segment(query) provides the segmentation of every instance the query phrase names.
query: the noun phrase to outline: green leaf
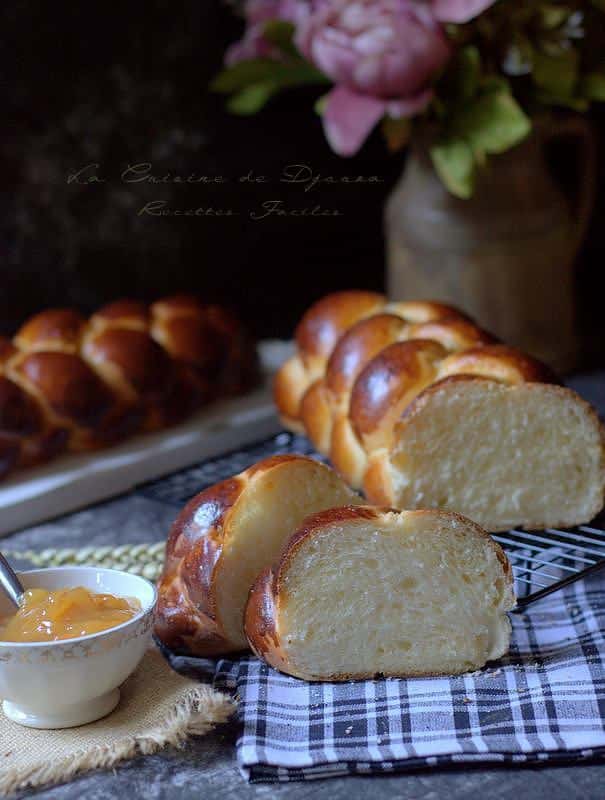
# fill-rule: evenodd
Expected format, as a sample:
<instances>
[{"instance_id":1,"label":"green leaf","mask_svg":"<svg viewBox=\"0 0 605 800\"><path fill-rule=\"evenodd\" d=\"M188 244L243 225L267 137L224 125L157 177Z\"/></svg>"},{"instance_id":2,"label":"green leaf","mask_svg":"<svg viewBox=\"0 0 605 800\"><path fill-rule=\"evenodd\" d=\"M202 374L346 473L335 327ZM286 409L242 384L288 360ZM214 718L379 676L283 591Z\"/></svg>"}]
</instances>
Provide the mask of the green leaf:
<instances>
[{"instance_id":1,"label":"green leaf","mask_svg":"<svg viewBox=\"0 0 605 800\"><path fill-rule=\"evenodd\" d=\"M269 59L255 59L239 62L221 72L210 86L214 91L234 95L227 103L227 108L233 113L245 115L253 114L260 110L272 96L282 89L306 85L329 83L328 79L318 70L302 58L285 61L276 61Z\"/></svg>"},{"instance_id":2,"label":"green leaf","mask_svg":"<svg viewBox=\"0 0 605 800\"><path fill-rule=\"evenodd\" d=\"M263 33L265 39L277 47L284 53L292 56L299 57L298 52L293 43L293 38L295 30L295 26L291 23L284 20L274 19L266 22Z\"/></svg>"},{"instance_id":3,"label":"green leaf","mask_svg":"<svg viewBox=\"0 0 605 800\"><path fill-rule=\"evenodd\" d=\"M471 98L476 94L479 83L481 67L481 59L480 54L477 48L473 46L468 46L459 52L457 70L457 93L461 100L467 100Z\"/></svg>"},{"instance_id":4,"label":"green leaf","mask_svg":"<svg viewBox=\"0 0 605 800\"><path fill-rule=\"evenodd\" d=\"M497 75L488 75L483 80L481 86L482 94L502 92L510 93L510 86L507 78Z\"/></svg>"},{"instance_id":5,"label":"green leaf","mask_svg":"<svg viewBox=\"0 0 605 800\"><path fill-rule=\"evenodd\" d=\"M481 59L479 51L475 46L467 46L458 51L439 82L436 97L432 109L440 116L446 115L449 109L453 109L465 103L475 95L479 85L481 69Z\"/></svg>"},{"instance_id":6,"label":"green leaf","mask_svg":"<svg viewBox=\"0 0 605 800\"><path fill-rule=\"evenodd\" d=\"M273 62L274 68L271 75L271 79L281 88L287 88L305 85L326 85L332 82L321 72L312 65L303 59L300 59L292 62Z\"/></svg>"},{"instance_id":7,"label":"green leaf","mask_svg":"<svg viewBox=\"0 0 605 800\"><path fill-rule=\"evenodd\" d=\"M411 132L411 124L409 119L405 118L393 118L389 116L384 116L382 123L382 132L390 152L396 152L404 147L408 143Z\"/></svg>"},{"instance_id":8,"label":"green leaf","mask_svg":"<svg viewBox=\"0 0 605 800\"><path fill-rule=\"evenodd\" d=\"M451 138L442 140L432 147L430 152L433 164L439 176L449 191L459 198L466 199L472 195L474 187L474 180L475 164L472 148L461 138Z\"/></svg>"},{"instance_id":9,"label":"green leaf","mask_svg":"<svg viewBox=\"0 0 605 800\"><path fill-rule=\"evenodd\" d=\"M605 101L605 74L596 72L585 75L581 80L580 87L580 94L584 97L596 101Z\"/></svg>"},{"instance_id":10,"label":"green leaf","mask_svg":"<svg viewBox=\"0 0 605 800\"><path fill-rule=\"evenodd\" d=\"M559 6L551 4L544 4L539 11L543 27L550 29L554 29L559 27L564 24L572 12L571 8L563 6Z\"/></svg>"},{"instance_id":11,"label":"green leaf","mask_svg":"<svg viewBox=\"0 0 605 800\"><path fill-rule=\"evenodd\" d=\"M319 115L319 116L323 116L327 102L328 95L326 94L321 96L315 101L314 108L315 113Z\"/></svg>"},{"instance_id":12,"label":"green leaf","mask_svg":"<svg viewBox=\"0 0 605 800\"><path fill-rule=\"evenodd\" d=\"M279 89L273 82L260 83L253 84L242 89L231 97L227 103L227 107L230 112L241 115L251 115L257 113Z\"/></svg>"},{"instance_id":13,"label":"green leaf","mask_svg":"<svg viewBox=\"0 0 605 800\"><path fill-rule=\"evenodd\" d=\"M566 108L579 112L584 112L588 110L590 106L590 102L587 98L579 96L560 96L546 92L538 92L536 97L539 103L546 106L552 106Z\"/></svg>"},{"instance_id":14,"label":"green leaf","mask_svg":"<svg viewBox=\"0 0 605 800\"><path fill-rule=\"evenodd\" d=\"M458 137L465 139L474 150L480 153L499 154L509 149L526 137L531 129L531 122L508 90L497 89L480 95L453 119L453 128Z\"/></svg>"},{"instance_id":15,"label":"green leaf","mask_svg":"<svg viewBox=\"0 0 605 800\"><path fill-rule=\"evenodd\" d=\"M577 50L571 49L561 51L555 55L538 50L534 51L532 76L534 82L538 88L558 96L563 97L572 95L578 80L579 58Z\"/></svg>"},{"instance_id":16,"label":"green leaf","mask_svg":"<svg viewBox=\"0 0 605 800\"><path fill-rule=\"evenodd\" d=\"M229 93L240 90L247 86L266 80L270 79L275 69L275 62L270 59L263 59L259 58L239 62L225 69L218 74L209 87L214 91L221 93Z\"/></svg>"}]
</instances>

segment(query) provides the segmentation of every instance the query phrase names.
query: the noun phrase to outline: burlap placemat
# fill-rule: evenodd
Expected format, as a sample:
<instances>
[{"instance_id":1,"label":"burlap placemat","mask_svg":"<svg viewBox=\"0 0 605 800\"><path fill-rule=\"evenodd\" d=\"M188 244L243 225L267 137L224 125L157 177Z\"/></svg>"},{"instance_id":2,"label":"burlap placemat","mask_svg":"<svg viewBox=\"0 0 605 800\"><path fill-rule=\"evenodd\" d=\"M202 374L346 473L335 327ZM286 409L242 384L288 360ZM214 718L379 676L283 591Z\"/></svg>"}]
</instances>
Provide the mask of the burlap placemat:
<instances>
[{"instance_id":1,"label":"burlap placemat","mask_svg":"<svg viewBox=\"0 0 605 800\"><path fill-rule=\"evenodd\" d=\"M0 795L6 796L20 789L67 781L75 775L95 768L110 767L123 760L141 754L151 754L168 745L180 747L189 736L206 734L215 724L225 722L234 711L234 703L229 697L175 672L157 650L149 650L136 672L121 686L121 700L116 710L102 720L76 728L50 731L25 728L9 721L0 710Z\"/></svg>"}]
</instances>

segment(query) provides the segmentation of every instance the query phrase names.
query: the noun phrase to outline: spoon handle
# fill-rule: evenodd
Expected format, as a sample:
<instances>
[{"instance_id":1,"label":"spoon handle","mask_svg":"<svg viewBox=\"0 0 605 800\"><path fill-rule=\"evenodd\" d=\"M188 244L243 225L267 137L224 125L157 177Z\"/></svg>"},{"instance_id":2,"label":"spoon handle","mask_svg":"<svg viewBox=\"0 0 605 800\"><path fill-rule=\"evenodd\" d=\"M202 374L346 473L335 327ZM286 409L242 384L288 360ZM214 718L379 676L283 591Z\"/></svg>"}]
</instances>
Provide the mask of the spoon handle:
<instances>
[{"instance_id":1,"label":"spoon handle","mask_svg":"<svg viewBox=\"0 0 605 800\"><path fill-rule=\"evenodd\" d=\"M24 592L24 588L19 579L4 556L0 552L0 585L13 604L19 608L21 599Z\"/></svg>"}]
</instances>

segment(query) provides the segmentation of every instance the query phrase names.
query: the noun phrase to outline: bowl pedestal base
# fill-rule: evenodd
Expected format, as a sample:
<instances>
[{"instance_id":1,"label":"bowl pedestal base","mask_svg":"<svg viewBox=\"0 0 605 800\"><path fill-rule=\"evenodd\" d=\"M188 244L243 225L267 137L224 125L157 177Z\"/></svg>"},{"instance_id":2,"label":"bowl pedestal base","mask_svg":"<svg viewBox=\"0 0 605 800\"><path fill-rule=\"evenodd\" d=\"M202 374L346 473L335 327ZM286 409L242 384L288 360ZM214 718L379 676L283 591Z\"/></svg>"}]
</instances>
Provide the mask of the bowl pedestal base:
<instances>
[{"instance_id":1,"label":"bowl pedestal base","mask_svg":"<svg viewBox=\"0 0 605 800\"><path fill-rule=\"evenodd\" d=\"M90 699L85 702L67 706L60 710L48 713L36 712L7 700L3 701L2 708L7 718L16 723L28 727L40 729L59 729L73 727L86 724L97 720L111 713L119 703L120 695L120 690L116 688L98 697Z\"/></svg>"}]
</instances>

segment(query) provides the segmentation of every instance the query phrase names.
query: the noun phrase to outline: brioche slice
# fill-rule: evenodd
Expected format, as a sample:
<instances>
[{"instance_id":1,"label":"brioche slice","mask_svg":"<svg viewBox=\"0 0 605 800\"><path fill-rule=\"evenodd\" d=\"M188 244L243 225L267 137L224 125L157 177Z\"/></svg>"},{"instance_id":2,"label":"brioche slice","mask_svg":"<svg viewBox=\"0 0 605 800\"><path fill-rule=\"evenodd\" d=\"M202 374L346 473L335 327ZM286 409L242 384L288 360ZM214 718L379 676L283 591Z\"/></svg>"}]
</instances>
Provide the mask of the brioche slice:
<instances>
[{"instance_id":1,"label":"brioche slice","mask_svg":"<svg viewBox=\"0 0 605 800\"><path fill-rule=\"evenodd\" d=\"M166 560L159 586L156 634L168 647L179 652L206 656L217 655L244 649L248 646L243 631L243 611L250 587L261 570L275 559L285 541L308 514L338 505L356 503L358 499L333 470L310 458L294 455L280 455L263 460L238 475L205 490L191 500L174 523L168 540Z\"/></svg>"},{"instance_id":2,"label":"brioche slice","mask_svg":"<svg viewBox=\"0 0 605 800\"><path fill-rule=\"evenodd\" d=\"M511 385L488 379L466 375L446 378L428 387L412 401L394 427L390 448L374 451L364 477L364 491L370 502L387 504L402 508L438 508L459 511L493 532L520 526L531 529L572 526L590 521L603 507L605 484L604 430L594 410L573 391L556 385L530 382Z\"/></svg>"},{"instance_id":3,"label":"brioche slice","mask_svg":"<svg viewBox=\"0 0 605 800\"><path fill-rule=\"evenodd\" d=\"M252 588L245 612L245 631L253 651L275 669L306 680L341 680L371 678L377 675L396 676L450 675L480 668L488 660L498 658L508 651L511 627L506 613L515 605L511 567L502 549L481 527L456 513L435 511L405 511L359 506L332 509L309 516L286 544L276 565L265 569Z\"/></svg>"}]
</instances>

